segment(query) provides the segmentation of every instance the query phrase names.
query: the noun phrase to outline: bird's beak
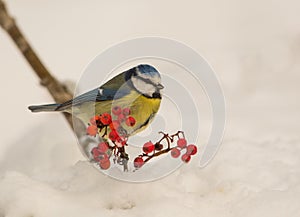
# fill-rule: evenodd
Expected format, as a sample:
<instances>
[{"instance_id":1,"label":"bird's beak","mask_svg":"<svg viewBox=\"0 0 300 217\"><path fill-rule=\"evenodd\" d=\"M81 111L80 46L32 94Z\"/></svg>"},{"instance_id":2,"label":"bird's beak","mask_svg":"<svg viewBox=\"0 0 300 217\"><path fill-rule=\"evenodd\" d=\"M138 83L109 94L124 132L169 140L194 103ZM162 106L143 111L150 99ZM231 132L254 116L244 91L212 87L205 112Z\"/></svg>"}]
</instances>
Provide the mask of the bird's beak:
<instances>
[{"instance_id":1,"label":"bird's beak","mask_svg":"<svg viewBox=\"0 0 300 217\"><path fill-rule=\"evenodd\" d=\"M164 86L163 85L159 83L156 87L158 88L156 89L160 89L159 90L164 88Z\"/></svg>"}]
</instances>

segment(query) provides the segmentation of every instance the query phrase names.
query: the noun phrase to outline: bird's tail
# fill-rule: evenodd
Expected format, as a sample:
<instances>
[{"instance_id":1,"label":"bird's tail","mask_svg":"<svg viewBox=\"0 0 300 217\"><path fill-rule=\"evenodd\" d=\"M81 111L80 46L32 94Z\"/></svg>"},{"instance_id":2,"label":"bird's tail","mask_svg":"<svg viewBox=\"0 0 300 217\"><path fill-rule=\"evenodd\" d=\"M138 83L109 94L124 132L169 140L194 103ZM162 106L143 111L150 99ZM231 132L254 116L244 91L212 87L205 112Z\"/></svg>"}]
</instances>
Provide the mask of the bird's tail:
<instances>
[{"instance_id":1,"label":"bird's tail","mask_svg":"<svg viewBox=\"0 0 300 217\"><path fill-rule=\"evenodd\" d=\"M59 111L59 108L60 104L49 104L45 105L40 105L34 106L36 105L30 106L27 108L33 112L44 112L55 111Z\"/></svg>"}]
</instances>

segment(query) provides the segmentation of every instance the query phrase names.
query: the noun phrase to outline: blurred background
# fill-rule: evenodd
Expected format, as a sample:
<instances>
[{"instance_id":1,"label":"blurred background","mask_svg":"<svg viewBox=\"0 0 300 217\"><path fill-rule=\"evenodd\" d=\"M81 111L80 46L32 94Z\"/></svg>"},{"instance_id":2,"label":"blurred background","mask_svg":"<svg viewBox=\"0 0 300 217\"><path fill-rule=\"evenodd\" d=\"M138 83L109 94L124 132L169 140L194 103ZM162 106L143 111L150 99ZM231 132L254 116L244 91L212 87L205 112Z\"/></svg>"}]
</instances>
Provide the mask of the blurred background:
<instances>
[{"instance_id":1,"label":"blurred background","mask_svg":"<svg viewBox=\"0 0 300 217\"><path fill-rule=\"evenodd\" d=\"M281 1L277 0L243 1L237 0L221 1L217 0L209 1L189 0L185 1L155 0L150 1L142 0L85 1L57 0L7 0L7 6L26 36L51 72L61 81L78 81L86 65L100 52L121 41L146 36L159 36L178 40L193 48L207 59L216 72L224 90L227 106L227 125L224 143L213 164L223 165L230 161L233 167L222 168L234 171L234 165L239 164L243 168L243 163L247 164L246 168L252 168L252 174L244 174L245 168L233 175L240 182L251 180L253 176L260 177L252 182L253 186L259 186L265 189L292 189L295 194L289 193L287 199L280 205L291 203L292 198L299 196L299 168L300 140L299 136L300 120L299 112L300 108L300 2L295 0ZM31 175L42 170L72 166L79 160L83 159L74 142L76 142L62 116L53 114L33 115L26 108L31 104L52 102L51 98L45 89L39 85L39 81L6 33L0 30L0 70L2 77L0 81L1 114L0 163L0 175L9 170L18 171ZM220 179L231 180L229 174L225 175L212 165L211 172L204 172L216 178L215 183L210 179L206 182L218 184ZM33 159L25 157L29 148L34 153L39 153L39 157ZM41 144L47 144L46 139L53 140L51 147L35 148ZM292 204L292 216L300 210ZM268 202L273 196L268 194L263 200ZM228 181L225 190L230 189L232 182ZM248 200L247 205L260 206ZM41 164L34 172L33 164ZM283 208L273 204L275 210ZM260 174L257 168L265 168ZM35 139L39 134L43 134L42 138ZM279 210L272 216L279 216ZM66 136L57 138L59 133ZM46 160L55 156L56 160ZM208 213L218 212L208 209ZM262 210L259 214L269 214ZM239 216L238 210L232 212ZM236 157L241 160L231 160ZM272 175L265 171L272 171Z\"/></svg>"}]
</instances>

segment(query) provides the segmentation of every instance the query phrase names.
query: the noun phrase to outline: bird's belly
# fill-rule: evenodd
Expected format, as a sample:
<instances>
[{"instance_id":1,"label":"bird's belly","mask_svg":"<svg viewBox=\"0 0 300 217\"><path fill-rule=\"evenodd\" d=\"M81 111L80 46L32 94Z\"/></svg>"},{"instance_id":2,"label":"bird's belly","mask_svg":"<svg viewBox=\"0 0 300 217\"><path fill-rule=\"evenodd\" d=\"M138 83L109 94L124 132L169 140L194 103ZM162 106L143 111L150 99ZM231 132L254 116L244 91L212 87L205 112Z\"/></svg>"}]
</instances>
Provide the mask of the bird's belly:
<instances>
[{"instance_id":1,"label":"bird's belly","mask_svg":"<svg viewBox=\"0 0 300 217\"><path fill-rule=\"evenodd\" d=\"M131 114L136 120L136 125L132 128L128 128L127 126L126 130L131 133L129 134L134 134L143 130L149 125L158 111L160 106L161 99L155 98L148 98L142 95L136 99L134 103L130 106Z\"/></svg>"},{"instance_id":2,"label":"bird's belly","mask_svg":"<svg viewBox=\"0 0 300 217\"><path fill-rule=\"evenodd\" d=\"M111 114L111 111L114 106L119 106L122 108L130 108L131 113L130 115L135 118L136 124L132 127L128 127L125 123L121 126L127 131L128 135L132 135L145 129L151 122L153 118L158 111L161 103L161 99L157 98L148 98L135 92L132 92L124 97L110 101L88 102L82 104L73 108L73 115L81 119L85 124L89 123L90 118L96 115L101 115L99 114L107 113ZM112 115L113 120L118 118L112 114Z\"/></svg>"}]
</instances>

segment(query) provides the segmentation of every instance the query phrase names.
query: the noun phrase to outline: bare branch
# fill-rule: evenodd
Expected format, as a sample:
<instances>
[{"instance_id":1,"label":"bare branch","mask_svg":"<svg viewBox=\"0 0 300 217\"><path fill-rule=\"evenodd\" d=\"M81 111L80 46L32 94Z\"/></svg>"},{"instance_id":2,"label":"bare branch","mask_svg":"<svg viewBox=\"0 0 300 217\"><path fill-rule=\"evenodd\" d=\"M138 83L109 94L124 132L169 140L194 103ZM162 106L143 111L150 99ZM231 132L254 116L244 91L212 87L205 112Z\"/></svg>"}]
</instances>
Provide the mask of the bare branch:
<instances>
[{"instance_id":1,"label":"bare branch","mask_svg":"<svg viewBox=\"0 0 300 217\"><path fill-rule=\"evenodd\" d=\"M62 84L54 77L53 77L34 51L20 30L12 16L9 13L3 0L0 0L0 26L8 33L11 38L15 43L23 55L34 71L40 79L41 84L46 87L53 98L58 103L66 101L72 99L72 95L63 84ZM72 128L72 118L70 114L64 113L65 117Z\"/></svg>"}]
</instances>

